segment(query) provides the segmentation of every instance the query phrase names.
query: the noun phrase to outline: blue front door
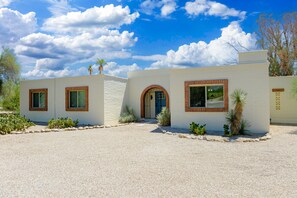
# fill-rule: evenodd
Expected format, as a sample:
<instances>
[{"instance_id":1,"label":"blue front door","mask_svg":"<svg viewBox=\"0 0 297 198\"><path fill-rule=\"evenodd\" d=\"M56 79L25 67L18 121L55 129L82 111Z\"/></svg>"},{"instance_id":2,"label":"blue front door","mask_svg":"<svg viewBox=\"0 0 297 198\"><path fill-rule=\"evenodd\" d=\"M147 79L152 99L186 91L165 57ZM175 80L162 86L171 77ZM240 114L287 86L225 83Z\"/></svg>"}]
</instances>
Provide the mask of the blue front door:
<instances>
[{"instance_id":1,"label":"blue front door","mask_svg":"<svg viewBox=\"0 0 297 198\"><path fill-rule=\"evenodd\" d=\"M161 112L163 107L166 107L166 99L165 94L161 91L156 91L155 94L155 116L156 116Z\"/></svg>"}]
</instances>

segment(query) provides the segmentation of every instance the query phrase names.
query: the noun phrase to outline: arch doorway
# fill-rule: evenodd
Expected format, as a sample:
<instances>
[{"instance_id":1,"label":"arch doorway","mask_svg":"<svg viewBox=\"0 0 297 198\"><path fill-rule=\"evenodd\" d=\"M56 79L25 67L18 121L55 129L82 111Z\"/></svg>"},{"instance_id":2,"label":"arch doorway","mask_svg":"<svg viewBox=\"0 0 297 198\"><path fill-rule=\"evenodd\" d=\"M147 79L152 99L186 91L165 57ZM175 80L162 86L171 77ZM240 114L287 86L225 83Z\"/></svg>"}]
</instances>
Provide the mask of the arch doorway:
<instances>
[{"instance_id":1,"label":"arch doorway","mask_svg":"<svg viewBox=\"0 0 297 198\"><path fill-rule=\"evenodd\" d=\"M162 86L156 85L152 85L144 89L144 90L141 95L141 118L156 118L156 117L161 111L163 107L167 107L169 110L169 97L168 93Z\"/></svg>"}]
</instances>

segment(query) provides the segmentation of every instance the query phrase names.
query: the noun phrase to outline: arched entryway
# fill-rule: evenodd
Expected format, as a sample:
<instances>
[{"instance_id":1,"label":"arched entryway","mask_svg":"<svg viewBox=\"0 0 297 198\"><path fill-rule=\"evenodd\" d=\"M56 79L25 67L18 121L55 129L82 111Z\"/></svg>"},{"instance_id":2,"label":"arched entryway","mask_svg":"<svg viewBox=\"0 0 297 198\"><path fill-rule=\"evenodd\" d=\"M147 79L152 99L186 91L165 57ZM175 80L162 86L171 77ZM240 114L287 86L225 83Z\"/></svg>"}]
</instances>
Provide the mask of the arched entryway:
<instances>
[{"instance_id":1,"label":"arched entryway","mask_svg":"<svg viewBox=\"0 0 297 198\"><path fill-rule=\"evenodd\" d=\"M152 85L146 88L145 88L141 95L140 101L141 105L141 118L155 118L158 113L162 110L162 108L166 106L169 110L169 95L168 93L162 86L158 85Z\"/></svg>"}]
</instances>

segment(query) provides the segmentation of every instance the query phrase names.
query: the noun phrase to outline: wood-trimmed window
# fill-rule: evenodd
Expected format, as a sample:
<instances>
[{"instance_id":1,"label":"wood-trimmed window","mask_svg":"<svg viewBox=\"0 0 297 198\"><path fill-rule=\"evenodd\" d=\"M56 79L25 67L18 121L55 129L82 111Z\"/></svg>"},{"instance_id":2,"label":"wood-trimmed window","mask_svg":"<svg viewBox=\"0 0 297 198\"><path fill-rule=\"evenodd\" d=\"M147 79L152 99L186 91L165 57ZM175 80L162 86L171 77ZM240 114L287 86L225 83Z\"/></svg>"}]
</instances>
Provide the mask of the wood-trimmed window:
<instances>
[{"instance_id":1,"label":"wood-trimmed window","mask_svg":"<svg viewBox=\"0 0 297 198\"><path fill-rule=\"evenodd\" d=\"M188 112L228 112L228 82L227 78L222 80L212 80L190 81L186 81L184 85L185 85L185 111Z\"/></svg>"},{"instance_id":2,"label":"wood-trimmed window","mask_svg":"<svg viewBox=\"0 0 297 198\"><path fill-rule=\"evenodd\" d=\"M29 92L29 111L47 111L48 109L48 89L30 89Z\"/></svg>"},{"instance_id":3,"label":"wood-trimmed window","mask_svg":"<svg viewBox=\"0 0 297 198\"><path fill-rule=\"evenodd\" d=\"M88 86L84 86L80 87L66 87L65 90L65 105L66 111L88 111L88 106L89 100L88 94L89 96L88 90Z\"/></svg>"}]
</instances>

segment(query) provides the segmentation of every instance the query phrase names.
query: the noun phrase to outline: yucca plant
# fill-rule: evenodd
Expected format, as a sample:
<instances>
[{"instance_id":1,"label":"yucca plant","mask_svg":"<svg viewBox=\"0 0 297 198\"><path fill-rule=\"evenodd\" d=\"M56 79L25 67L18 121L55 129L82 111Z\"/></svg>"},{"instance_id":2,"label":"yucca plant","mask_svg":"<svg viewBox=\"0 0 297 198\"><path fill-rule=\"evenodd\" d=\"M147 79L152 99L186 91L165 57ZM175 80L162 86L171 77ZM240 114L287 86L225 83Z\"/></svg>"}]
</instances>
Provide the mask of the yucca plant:
<instances>
[{"instance_id":1,"label":"yucca plant","mask_svg":"<svg viewBox=\"0 0 297 198\"><path fill-rule=\"evenodd\" d=\"M231 97L233 105L235 105L234 110L234 116L233 121L230 127L231 131L232 131L233 135L238 135L241 127L241 123L242 119L243 108L246 102L247 93L244 91L240 89L236 89L231 95Z\"/></svg>"}]
</instances>

